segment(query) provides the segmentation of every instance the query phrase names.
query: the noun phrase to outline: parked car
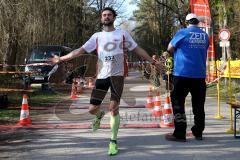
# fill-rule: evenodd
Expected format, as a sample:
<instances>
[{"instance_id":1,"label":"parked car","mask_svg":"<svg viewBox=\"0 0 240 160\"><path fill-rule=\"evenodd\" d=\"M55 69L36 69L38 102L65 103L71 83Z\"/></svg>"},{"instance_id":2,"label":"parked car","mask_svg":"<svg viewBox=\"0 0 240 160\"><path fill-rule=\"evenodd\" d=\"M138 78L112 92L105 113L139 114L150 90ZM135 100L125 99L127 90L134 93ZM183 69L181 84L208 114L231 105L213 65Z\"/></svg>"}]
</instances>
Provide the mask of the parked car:
<instances>
[{"instance_id":1,"label":"parked car","mask_svg":"<svg viewBox=\"0 0 240 160\"><path fill-rule=\"evenodd\" d=\"M32 84L42 84L42 88L48 88L49 79L52 73L53 74L58 69L58 65L43 65L45 64L50 60L48 59L54 56L55 55L62 56L72 51L72 49L68 47L63 46L59 46L55 45L50 46L46 45L48 46L36 46L31 50L30 57L26 59L25 60L26 65L25 70L25 72L36 72L25 78L25 86L28 86Z\"/></svg>"}]
</instances>

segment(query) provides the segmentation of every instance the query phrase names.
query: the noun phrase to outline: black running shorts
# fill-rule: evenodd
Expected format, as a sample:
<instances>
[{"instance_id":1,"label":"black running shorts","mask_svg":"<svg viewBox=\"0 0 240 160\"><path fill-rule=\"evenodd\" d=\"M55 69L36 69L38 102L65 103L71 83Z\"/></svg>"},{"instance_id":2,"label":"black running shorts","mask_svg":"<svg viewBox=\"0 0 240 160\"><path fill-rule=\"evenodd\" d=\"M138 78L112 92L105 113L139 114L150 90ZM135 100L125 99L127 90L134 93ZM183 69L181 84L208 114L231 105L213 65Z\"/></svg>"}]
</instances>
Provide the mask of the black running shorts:
<instances>
[{"instance_id":1,"label":"black running shorts","mask_svg":"<svg viewBox=\"0 0 240 160\"><path fill-rule=\"evenodd\" d=\"M123 89L124 83L124 77L122 76L112 76L105 79L97 79L95 85L95 86L92 91L91 95L90 104L95 105L100 105L102 102L105 96L108 91L109 87L111 91L111 96L110 100L113 101L120 102L121 97Z\"/></svg>"}]
</instances>

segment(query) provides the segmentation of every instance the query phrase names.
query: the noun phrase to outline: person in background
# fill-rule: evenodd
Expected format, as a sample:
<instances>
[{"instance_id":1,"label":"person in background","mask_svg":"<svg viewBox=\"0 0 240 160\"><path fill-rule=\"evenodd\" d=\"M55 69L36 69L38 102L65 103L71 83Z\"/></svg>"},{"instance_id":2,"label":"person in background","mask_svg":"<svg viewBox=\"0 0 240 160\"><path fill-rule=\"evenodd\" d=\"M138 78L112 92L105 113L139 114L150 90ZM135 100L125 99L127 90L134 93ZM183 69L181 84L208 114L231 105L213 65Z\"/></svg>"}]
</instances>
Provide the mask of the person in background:
<instances>
[{"instance_id":1,"label":"person in background","mask_svg":"<svg viewBox=\"0 0 240 160\"><path fill-rule=\"evenodd\" d=\"M207 53L209 45L209 39L208 34L198 27L199 21L198 17L195 14L191 13L186 16L186 22L188 23L188 27L184 29L180 29L174 36L168 45L167 54L173 54L174 59L173 78L173 83L174 87L171 93L171 99L173 107L174 117L175 117L174 122L175 127L174 132L165 136L166 140L173 141L186 142L186 133L187 125L185 111L185 100L189 92L191 95L192 106L194 117L194 124L191 129L192 133L196 140L202 140L203 133L205 126L205 115L204 106L206 94L206 84L205 80L206 76L206 63Z\"/></svg>"},{"instance_id":2,"label":"person in background","mask_svg":"<svg viewBox=\"0 0 240 160\"><path fill-rule=\"evenodd\" d=\"M160 86L160 75L155 66L153 65L151 65L151 78L153 79L153 83L155 88L159 88ZM159 62L159 56L154 54L153 56L152 54L152 59L157 62Z\"/></svg>"},{"instance_id":3,"label":"person in background","mask_svg":"<svg viewBox=\"0 0 240 160\"><path fill-rule=\"evenodd\" d=\"M168 54L167 52L163 52L161 56L160 57L160 61L164 62L166 67L167 71L166 73L162 74L162 78L165 82L166 86L166 90L170 90L170 92L173 88L172 78L173 64L173 60L172 56L168 56L167 54Z\"/></svg>"}]
</instances>

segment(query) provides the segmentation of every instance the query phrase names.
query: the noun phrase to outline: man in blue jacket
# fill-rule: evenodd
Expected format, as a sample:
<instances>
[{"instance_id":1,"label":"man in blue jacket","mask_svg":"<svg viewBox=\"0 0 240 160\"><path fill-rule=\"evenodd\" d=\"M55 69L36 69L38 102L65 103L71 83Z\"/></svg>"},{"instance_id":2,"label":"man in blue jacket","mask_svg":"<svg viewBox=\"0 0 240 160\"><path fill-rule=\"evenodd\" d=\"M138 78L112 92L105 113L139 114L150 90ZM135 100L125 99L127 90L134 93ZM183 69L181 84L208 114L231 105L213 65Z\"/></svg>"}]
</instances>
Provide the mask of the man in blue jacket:
<instances>
[{"instance_id":1,"label":"man in blue jacket","mask_svg":"<svg viewBox=\"0 0 240 160\"><path fill-rule=\"evenodd\" d=\"M205 80L206 76L206 64L207 52L209 45L209 38L206 32L198 27L199 21L198 17L195 14L191 13L186 16L186 21L189 27L179 30L170 42L167 51L168 53L173 54L174 59L173 78L173 82L174 88L171 94L171 98L173 107L174 117L175 117L174 121L175 129L172 134L167 134L165 138L170 141L175 141L186 142L186 129L187 127L185 111L185 101L186 97L190 92L192 99L192 106L194 117L194 124L191 129L194 136L196 140L202 140L202 136L205 125L205 114L204 107L206 92L206 84Z\"/></svg>"}]
</instances>

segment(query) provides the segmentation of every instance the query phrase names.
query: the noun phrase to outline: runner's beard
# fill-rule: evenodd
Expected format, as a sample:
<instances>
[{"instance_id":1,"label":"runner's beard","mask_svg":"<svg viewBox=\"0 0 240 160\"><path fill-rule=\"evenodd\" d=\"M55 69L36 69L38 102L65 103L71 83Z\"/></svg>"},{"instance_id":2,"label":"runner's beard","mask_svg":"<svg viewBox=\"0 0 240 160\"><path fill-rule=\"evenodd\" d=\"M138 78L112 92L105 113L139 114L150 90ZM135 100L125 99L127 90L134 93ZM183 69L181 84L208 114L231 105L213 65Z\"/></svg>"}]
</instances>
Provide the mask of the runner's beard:
<instances>
[{"instance_id":1,"label":"runner's beard","mask_svg":"<svg viewBox=\"0 0 240 160\"><path fill-rule=\"evenodd\" d=\"M102 22L103 26L112 26L113 24L113 22L111 21L107 22L103 22L103 24Z\"/></svg>"}]
</instances>

